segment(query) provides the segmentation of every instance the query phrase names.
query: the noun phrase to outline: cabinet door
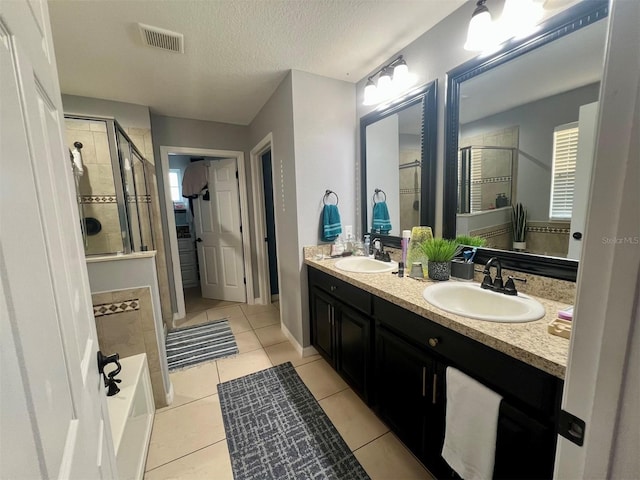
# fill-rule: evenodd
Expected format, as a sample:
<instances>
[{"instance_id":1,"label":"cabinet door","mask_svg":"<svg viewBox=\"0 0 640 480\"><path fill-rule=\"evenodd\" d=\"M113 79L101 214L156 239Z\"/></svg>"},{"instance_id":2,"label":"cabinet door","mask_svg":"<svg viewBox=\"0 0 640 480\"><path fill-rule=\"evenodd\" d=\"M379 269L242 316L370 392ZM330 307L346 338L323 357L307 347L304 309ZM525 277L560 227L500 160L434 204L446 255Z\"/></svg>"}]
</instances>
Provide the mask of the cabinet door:
<instances>
[{"instance_id":1,"label":"cabinet door","mask_svg":"<svg viewBox=\"0 0 640 480\"><path fill-rule=\"evenodd\" d=\"M337 370L366 401L368 398L367 381L370 351L369 345L370 339L370 320L345 306L340 305L337 326L337 340L336 344L337 356Z\"/></svg>"},{"instance_id":2,"label":"cabinet door","mask_svg":"<svg viewBox=\"0 0 640 480\"><path fill-rule=\"evenodd\" d=\"M312 335L313 333L312 343L318 351L330 364L335 366L334 357L334 330L333 326L334 320L334 300L317 289L312 287L310 300L311 307Z\"/></svg>"},{"instance_id":3,"label":"cabinet door","mask_svg":"<svg viewBox=\"0 0 640 480\"><path fill-rule=\"evenodd\" d=\"M494 479L529 479L552 478L553 474L553 461L555 454L555 438L554 429L551 424L543 424L503 400L501 404L498 425L494 474Z\"/></svg>"},{"instance_id":4,"label":"cabinet door","mask_svg":"<svg viewBox=\"0 0 640 480\"><path fill-rule=\"evenodd\" d=\"M419 458L424 458L425 448L425 429L427 421L427 401L432 393L430 383L432 376L433 363L423 354L418 350L381 326L377 325L376 330L376 399L378 413L389 425L398 436L414 453Z\"/></svg>"}]
</instances>

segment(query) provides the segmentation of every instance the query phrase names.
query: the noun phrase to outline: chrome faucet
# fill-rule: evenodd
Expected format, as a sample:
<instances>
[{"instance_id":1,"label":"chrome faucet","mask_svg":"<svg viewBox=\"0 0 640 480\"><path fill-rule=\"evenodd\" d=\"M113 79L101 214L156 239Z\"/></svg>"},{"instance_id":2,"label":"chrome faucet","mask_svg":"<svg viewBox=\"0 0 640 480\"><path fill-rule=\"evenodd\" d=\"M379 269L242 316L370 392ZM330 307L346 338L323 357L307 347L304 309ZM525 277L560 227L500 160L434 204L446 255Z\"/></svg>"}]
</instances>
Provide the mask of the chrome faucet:
<instances>
[{"instance_id":1,"label":"chrome faucet","mask_svg":"<svg viewBox=\"0 0 640 480\"><path fill-rule=\"evenodd\" d=\"M384 247L382 241L380 237L376 237L371 240L371 248L374 254L374 259L386 262L391 262L390 256L388 252L384 252Z\"/></svg>"},{"instance_id":2,"label":"chrome faucet","mask_svg":"<svg viewBox=\"0 0 640 480\"><path fill-rule=\"evenodd\" d=\"M514 277L509 276L507 282L503 283L501 263L497 257L492 257L487 262L483 271L484 277L480 287L513 296L517 295L517 291L515 286ZM490 270L492 266L496 266L496 275L492 281Z\"/></svg>"}]
</instances>

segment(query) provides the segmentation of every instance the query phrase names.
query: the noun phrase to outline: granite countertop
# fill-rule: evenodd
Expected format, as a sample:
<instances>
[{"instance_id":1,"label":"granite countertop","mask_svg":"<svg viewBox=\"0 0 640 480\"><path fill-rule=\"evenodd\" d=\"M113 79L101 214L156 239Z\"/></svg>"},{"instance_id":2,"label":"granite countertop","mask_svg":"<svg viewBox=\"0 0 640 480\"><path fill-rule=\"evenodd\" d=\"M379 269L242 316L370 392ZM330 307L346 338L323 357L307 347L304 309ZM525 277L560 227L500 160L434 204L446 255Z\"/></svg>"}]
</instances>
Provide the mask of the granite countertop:
<instances>
[{"instance_id":1,"label":"granite countertop","mask_svg":"<svg viewBox=\"0 0 640 480\"><path fill-rule=\"evenodd\" d=\"M548 333L547 325L556 318L559 310L568 306L568 304L529 295L542 303L546 312L545 317L537 321L524 323L500 323L472 319L447 312L436 307L424 300L422 293L425 287L437 283L429 280L422 281L407 277L399 278L392 273L371 274L346 272L335 268L336 259L317 260L308 256L304 259L306 264L338 278L414 313L426 317L439 324L559 378L564 379L569 349L569 340Z\"/></svg>"}]
</instances>

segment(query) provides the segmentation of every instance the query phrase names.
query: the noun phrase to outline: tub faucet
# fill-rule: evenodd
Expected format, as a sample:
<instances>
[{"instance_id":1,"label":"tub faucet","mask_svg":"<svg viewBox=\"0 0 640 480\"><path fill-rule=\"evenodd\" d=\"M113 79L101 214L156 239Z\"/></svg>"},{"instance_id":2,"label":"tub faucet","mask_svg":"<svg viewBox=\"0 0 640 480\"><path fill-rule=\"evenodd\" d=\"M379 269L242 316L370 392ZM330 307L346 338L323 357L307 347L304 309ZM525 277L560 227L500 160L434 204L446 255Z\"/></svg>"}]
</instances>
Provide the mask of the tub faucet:
<instances>
[{"instance_id":1,"label":"tub faucet","mask_svg":"<svg viewBox=\"0 0 640 480\"><path fill-rule=\"evenodd\" d=\"M504 292L504 288L503 284L501 263L497 257L493 257L488 260L486 264L483 272L484 278L481 284L481 288L488 289L499 292ZM492 266L496 266L496 275L492 281L490 270Z\"/></svg>"}]
</instances>

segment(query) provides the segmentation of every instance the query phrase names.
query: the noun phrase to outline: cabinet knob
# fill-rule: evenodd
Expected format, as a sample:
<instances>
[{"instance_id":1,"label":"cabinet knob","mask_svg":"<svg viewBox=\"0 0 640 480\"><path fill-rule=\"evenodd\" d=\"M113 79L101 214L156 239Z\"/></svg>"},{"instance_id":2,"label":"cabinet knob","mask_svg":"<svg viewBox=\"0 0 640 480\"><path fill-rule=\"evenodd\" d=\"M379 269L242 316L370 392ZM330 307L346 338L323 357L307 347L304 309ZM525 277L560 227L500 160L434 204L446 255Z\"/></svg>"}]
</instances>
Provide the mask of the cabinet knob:
<instances>
[{"instance_id":1,"label":"cabinet knob","mask_svg":"<svg viewBox=\"0 0 640 480\"><path fill-rule=\"evenodd\" d=\"M439 340L437 338L433 337L431 338L429 338L428 343L431 347L435 347L439 344Z\"/></svg>"},{"instance_id":2,"label":"cabinet knob","mask_svg":"<svg viewBox=\"0 0 640 480\"><path fill-rule=\"evenodd\" d=\"M332 292L336 291L337 287L333 285L330 286L330 291Z\"/></svg>"}]
</instances>

